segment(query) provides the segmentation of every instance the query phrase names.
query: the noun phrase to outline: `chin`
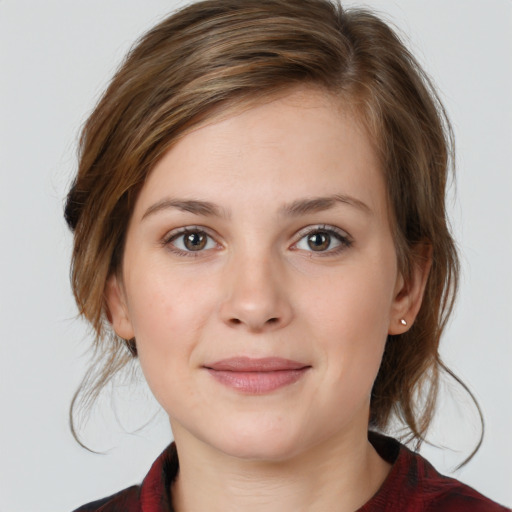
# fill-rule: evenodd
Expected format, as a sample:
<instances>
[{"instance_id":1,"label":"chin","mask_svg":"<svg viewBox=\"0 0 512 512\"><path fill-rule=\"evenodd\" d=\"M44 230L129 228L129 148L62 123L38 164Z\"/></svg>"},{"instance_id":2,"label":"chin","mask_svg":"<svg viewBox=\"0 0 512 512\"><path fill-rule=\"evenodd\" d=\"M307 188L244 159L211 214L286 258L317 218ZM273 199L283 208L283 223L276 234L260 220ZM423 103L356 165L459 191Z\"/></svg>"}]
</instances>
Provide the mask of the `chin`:
<instances>
[{"instance_id":1,"label":"chin","mask_svg":"<svg viewBox=\"0 0 512 512\"><path fill-rule=\"evenodd\" d=\"M297 446L292 446L288 443L278 443L262 438L256 439L250 438L235 440L231 440L222 447L224 452L228 455L237 458L245 460L275 462L280 462L288 460L294 457L298 452Z\"/></svg>"},{"instance_id":2,"label":"chin","mask_svg":"<svg viewBox=\"0 0 512 512\"><path fill-rule=\"evenodd\" d=\"M223 437L211 443L216 443L219 450L230 456L246 460L277 462L291 459L304 449L304 436L297 435L293 435L291 429L286 426L285 422L275 425L264 425L256 422L249 425L245 424L233 429L225 429Z\"/></svg>"}]
</instances>

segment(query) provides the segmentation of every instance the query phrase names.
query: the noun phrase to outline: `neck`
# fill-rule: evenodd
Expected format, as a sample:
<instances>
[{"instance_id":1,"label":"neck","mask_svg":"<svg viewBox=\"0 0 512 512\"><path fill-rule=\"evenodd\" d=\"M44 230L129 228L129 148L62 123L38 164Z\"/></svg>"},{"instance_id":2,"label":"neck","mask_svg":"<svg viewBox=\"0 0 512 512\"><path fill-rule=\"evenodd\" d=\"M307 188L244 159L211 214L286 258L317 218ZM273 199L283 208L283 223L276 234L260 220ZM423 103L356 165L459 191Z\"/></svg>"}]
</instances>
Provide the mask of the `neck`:
<instances>
[{"instance_id":1,"label":"neck","mask_svg":"<svg viewBox=\"0 0 512 512\"><path fill-rule=\"evenodd\" d=\"M308 512L324 512L329 509L344 512L353 512L366 503L378 490L390 470L389 464L382 460L368 441L365 432L361 435L343 440L331 439L287 460L275 461L246 460L221 453L200 442L191 443L186 439L187 433L175 432L180 464L180 471L172 489L174 509L178 512L192 512L200 510L208 510L212 512L253 511L280 512L290 510Z\"/></svg>"}]
</instances>

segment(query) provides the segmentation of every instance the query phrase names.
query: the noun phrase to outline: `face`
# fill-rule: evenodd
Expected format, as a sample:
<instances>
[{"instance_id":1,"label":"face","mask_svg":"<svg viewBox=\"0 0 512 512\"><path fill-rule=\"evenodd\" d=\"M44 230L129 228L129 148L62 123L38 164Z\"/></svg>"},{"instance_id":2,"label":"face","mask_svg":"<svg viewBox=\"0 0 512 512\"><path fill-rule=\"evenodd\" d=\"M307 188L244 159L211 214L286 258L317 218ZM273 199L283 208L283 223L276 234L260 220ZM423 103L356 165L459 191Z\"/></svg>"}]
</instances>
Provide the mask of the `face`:
<instances>
[{"instance_id":1,"label":"face","mask_svg":"<svg viewBox=\"0 0 512 512\"><path fill-rule=\"evenodd\" d=\"M238 457L282 460L319 445L357 434L366 436L371 388L378 371L388 333L402 332L400 321L411 308L410 296L398 271L383 177L371 144L360 124L331 97L316 90L299 90L225 119L207 123L181 139L157 164L140 193L128 229L121 278L112 277L107 286L107 298L115 331L126 340L135 336L142 369L152 391L169 416L176 439L194 440L211 448Z\"/></svg>"}]
</instances>

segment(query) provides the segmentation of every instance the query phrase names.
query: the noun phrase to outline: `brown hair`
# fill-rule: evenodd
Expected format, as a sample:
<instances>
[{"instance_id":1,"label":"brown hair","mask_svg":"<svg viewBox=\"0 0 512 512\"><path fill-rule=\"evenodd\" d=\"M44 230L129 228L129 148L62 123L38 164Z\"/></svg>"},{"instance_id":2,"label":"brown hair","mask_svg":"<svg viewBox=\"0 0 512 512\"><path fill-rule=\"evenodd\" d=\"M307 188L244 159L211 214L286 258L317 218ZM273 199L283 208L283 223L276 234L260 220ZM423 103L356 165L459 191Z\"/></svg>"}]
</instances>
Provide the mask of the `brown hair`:
<instances>
[{"instance_id":1,"label":"brown hair","mask_svg":"<svg viewBox=\"0 0 512 512\"><path fill-rule=\"evenodd\" d=\"M372 394L370 425L384 431L393 417L398 418L420 443L433 416L440 370L445 368L438 354L439 340L453 306L458 277L458 259L446 218L445 191L452 159L452 133L445 112L431 82L393 30L374 14L362 9L343 9L339 4L325 0L206 0L182 9L152 29L131 50L84 127L81 137L78 173L67 198L65 217L75 236L71 277L79 312L92 324L96 334L96 347L103 366L89 372L76 396L90 405L104 385L135 355L134 346L117 338L108 325L104 291L107 278L119 269L127 226L139 192L151 170L166 151L189 130L221 108L263 100L271 95L301 84L317 86L355 106L380 154L391 206L399 267L406 277L417 260L417 244L429 244L432 252L432 264L421 309L412 327L405 334L389 337Z\"/></svg>"}]
</instances>

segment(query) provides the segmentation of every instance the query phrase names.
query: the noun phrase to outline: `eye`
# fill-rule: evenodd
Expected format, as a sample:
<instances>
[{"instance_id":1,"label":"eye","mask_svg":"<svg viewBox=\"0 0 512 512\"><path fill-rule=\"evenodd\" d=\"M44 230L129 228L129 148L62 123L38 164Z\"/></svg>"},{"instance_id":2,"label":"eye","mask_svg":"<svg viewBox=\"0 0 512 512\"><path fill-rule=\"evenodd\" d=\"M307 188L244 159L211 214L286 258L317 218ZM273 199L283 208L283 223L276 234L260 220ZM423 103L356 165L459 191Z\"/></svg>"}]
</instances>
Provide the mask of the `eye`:
<instances>
[{"instance_id":1,"label":"eye","mask_svg":"<svg viewBox=\"0 0 512 512\"><path fill-rule=\"evenodd\" d=\"M165 239L165 245L170 246L175 251L179 253L183 253L198 252L215 248L217 245L213 238L204 231L197 228L187 228L176 233L172 233Z\"/></svg>"},{"instance_id":2,"label":"eye","mask_svg":"<svg viewBox=\"0 0 512 512\"><path fill-rule=\"evenodd\" d=\"M300 239L294 246L294 248L311 252L325 253L334 254L350 246L352 242L347 234L338 228L332 227L321 226L319 227L307 228L300 233L303 235Z\"/></svg>"}]
</instances>

